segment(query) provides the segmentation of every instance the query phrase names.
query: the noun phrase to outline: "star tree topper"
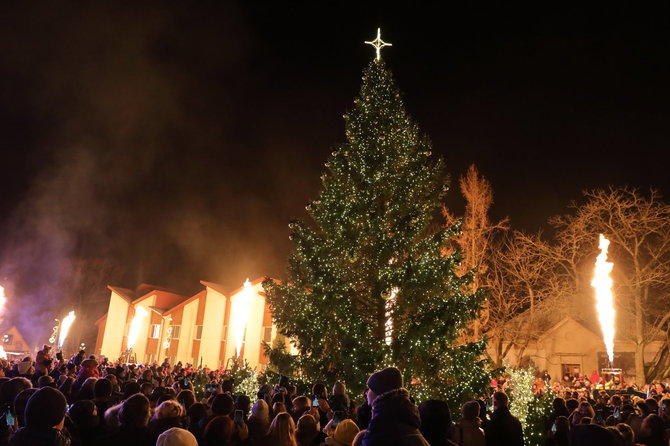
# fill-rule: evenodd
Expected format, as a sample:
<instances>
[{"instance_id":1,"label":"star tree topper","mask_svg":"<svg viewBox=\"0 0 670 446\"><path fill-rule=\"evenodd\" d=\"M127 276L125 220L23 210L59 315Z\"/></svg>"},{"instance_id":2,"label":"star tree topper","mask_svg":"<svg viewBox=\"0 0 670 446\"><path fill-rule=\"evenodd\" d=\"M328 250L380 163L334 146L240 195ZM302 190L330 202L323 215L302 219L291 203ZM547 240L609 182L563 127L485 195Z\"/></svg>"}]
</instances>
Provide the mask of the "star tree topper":
<instances>
[{"instance_id":1,"label":"star tree topper","mask_svg":"<svg viewBox=\"0 0 670 446\"><path fill-rule=\"evenodd\" d=\"M363 43L369 44L375 47L376 51L376 60L380 60L380 49L386 46L393 46L391 45L393 44L384 42L381 38L381 30L382 29L378 28L377 37L372 41L366 41Z\"/></svg>"}]
</instances>

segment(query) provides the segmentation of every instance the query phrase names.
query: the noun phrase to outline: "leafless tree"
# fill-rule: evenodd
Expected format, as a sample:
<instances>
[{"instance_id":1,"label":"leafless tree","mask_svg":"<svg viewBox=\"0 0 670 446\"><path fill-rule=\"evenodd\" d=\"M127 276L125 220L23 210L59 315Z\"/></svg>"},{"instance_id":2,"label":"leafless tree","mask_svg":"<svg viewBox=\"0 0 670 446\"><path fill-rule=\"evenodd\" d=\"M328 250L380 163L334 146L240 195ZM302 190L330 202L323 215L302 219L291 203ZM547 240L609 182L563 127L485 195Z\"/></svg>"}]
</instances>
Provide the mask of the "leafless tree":
<instances>
[{"instance_id":1,"label":"leafless tree","mask_svg":"<svg viewBox=\"0 0 670 446\"><path fill-rule=\"evenodd\" d=\"M670 372L670 344L668 340L670 325L670 206L662 201L660 194L652 189L646 196L636 188L622 187L585 191L586 203L574 206L575 213L551 220L557 230L556 244L563 255L561 259L565 274L574 280L576 294L588 294L592 270L579 267L587 260L591 265L596 254L597 234L602 233L611 241L609 257L614 263L613 277L615 285L614 291L618 313L618 328L622 336L632 340L636 346L636 380L643 382L665 376ZM663 346L649 366L645 368L644 355L646 346L653 340L664 340Z\"/></svg>"},{"instance_id":2,"label":"leafless tree","mask_svg":"<svg viewBox=\"0 0 670 446\"><path fill-rule=\"evenodd\" d=\"M466 201L461 234L455 240L462 252L463 258L458 272L463 274L469 271L475 271L475 275L470 287L470 292L474 292L482 286L489 269L489 257L494 244L494 239L509 228L508 219L492 222L489 218L489 212L493 202L493 190L489 181L484 178L473 163L468 169L465 175L460 178L459 183L461 192ZM475 340L481 339L481 326L488 317L488 304L486 304L479 317L473 322L472 335ZM457 219L444 208L443 212L449 225Z\"/></svg>"}]
</instances>

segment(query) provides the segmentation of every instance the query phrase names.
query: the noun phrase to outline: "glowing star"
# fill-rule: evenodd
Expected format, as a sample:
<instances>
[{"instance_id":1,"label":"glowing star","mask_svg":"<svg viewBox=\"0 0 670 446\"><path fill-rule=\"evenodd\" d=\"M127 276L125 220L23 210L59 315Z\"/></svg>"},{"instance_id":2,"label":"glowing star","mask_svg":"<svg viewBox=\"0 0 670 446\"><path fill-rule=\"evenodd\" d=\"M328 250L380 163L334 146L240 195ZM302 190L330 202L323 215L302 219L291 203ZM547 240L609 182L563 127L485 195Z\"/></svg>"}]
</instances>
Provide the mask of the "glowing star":
<instances>
[{"instance_id":1,"label":"glowing star","mask_svg":"<svg viewBox=\"0 0 670 446\"><path fill-rule=\"evenodd\" d=\"M381 57L380 52L381 48L385 47L386 46L392 46L392 44L384 42L381 38L381 32L380 28L378 28L377 37L372 41L366 41L363 43L369 44L375 47L376 51L376 60L380 60Z\"/></svg>"},{"instance_id":2,"label":"glowing star","mask_svg":"<svg viewBox=\"0 0 670 446\"><path fill-rule=\"evenodd\" d=\"M614 264L607 261L607 253L610 242L600 233L599 240L599 244L600 252L596 259L595 266L594 277L591 284L595 289L596 299L596 307L610 364L611 365L613 361L613 354L615 329L614 325L615 317L612 288L613 281L610 275Z\"/></svg>"},{"instance_id":3,"label":"glowing star","mask_svg":"<svg viewBox=\"0 0 670 446\"><path fill-rule=\"evenodd\" d=\"M393 323L392 312L399 289L396 287L391 290L390 296L386 299L385 306L385 315L386 319L385 324L385 343L390 346L392 342L393 338Z\"/></svg>"},{"instance_id":4,"label":"glowing star","mask_svg":"<svg viewBox=\"0 0 670 446\"><path fill-rule=\"evenodd\" d=\"M249 280L247 279L241 292L235 299L232 309L232 319L231 329L234 337L236 350L236 356L239 356L241 351L244 340L246 328L250 313L250 306L253 304L254 294L252 286Z\"/></svg>"},{"instance_id":5,"label":"glowing star","mask_svg":"<svg viewBox=\"0 0 670 446\"><path fill-rule=\"evenodd\" d=\"M70 311L68 315L64 318L61 324L60 331L58 339L58 348L61 349L72 325L76 317L74 311Z\"/></svg>"},{"instance_id":6,"label":"glowing star","mask_svg":"<svg viewBox=\"0 0 670 446\"><path fill-rule=\"evenodd\" d=\"M140 306L135 309L135 314L131 322L127 339L127 346L128 350L133 348L137 340L142 323L143 319L148 316L147 310Z\"/></svg>"}]
</instances>

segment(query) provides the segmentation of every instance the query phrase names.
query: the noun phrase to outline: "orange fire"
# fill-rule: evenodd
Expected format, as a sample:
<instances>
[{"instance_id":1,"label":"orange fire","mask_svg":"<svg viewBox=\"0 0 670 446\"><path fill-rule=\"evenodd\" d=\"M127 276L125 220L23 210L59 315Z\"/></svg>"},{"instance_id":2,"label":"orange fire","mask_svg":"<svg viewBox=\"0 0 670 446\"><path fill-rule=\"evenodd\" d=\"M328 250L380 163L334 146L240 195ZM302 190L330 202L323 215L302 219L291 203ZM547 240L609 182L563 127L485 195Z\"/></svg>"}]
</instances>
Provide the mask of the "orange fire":
<instances>
[{"instance_id":1,"label":"orange fire","mask_svg":"<svg viewBox=\"0 0 670 446\"><path fill-rule=\"evenodd\" d=\"M131 322L127 339L127 346L128 350L132 349L137 341L142 324L143 319L149 315L146 309L140 306L135 309L135 314Z\"/></svg>"},{"instance_id":2,"label":"orange fire","mask_svg":"<svg viewBox=\"0 0 670 446\"><path fill-rule=\"evenodd\" d=\"M613 362L614 337L615 333L615 313L612 289L613 282L610 275L612 271L614 264L607 261L607 255L610 242L604 235L600 234L599 239L599 244L600 252L596 259L594 277L591 283L595 290L596 300L596 307L610 364Z\"/></svg>"},{"instance_id":3,"label":"orange fire","mask_svg":"<svg viewBox=\"0 0 670 446\"><path fill-rule=\"evenodd\" d=\"M236 356L239 356L244 340L245 333L250 313L250 306L252 305L254 298L254 294L252 286L248 278L244 283L244 287L242 291L235 299L232 310L232 322L231 329L234 337L236 350Z\"/></svg>"},{"instance_id":4,"label":"orange fire","mask_svg":"<svg viewBox=\"0 0 670 446\"><path fill-rule=\"evenodd\" d=\"M74 321L76 317L74 311L70 311L68 315L64 318L61 324L59 336L58 341L58 348L62 348L62 347L69 332L70 328Z\"/></svg>"}]
</instances>

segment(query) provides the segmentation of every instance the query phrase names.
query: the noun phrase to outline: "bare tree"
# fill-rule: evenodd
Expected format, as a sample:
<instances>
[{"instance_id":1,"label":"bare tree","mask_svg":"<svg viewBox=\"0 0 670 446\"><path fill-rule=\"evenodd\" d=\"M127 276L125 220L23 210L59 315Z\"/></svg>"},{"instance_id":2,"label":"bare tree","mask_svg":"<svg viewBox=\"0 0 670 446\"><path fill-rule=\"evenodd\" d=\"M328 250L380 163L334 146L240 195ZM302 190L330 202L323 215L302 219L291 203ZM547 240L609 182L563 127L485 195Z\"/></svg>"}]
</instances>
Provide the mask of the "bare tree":
<instances>
[{"instance_id":1,"label":"bare tree","mask_svg":"<svg viewBox=\"0 0 670 446\"><path fill-rule=\"evenodd\" d=\"M468 169L465 175L460 178L459 183L461 192L466 201L466 205L461 233L455 240L461 250L463 257L458 273L464 274L469 271L475 271L475 275L468 292L474 292L482 286L489 269L488 259L494 244L494 239L509 228L508 219L493 223L489 218L489 212L493 202L493 190L489 181L480 174L473 163ZM473 324L472 331L472 337L476 340L481 339L481 325L486 323L488 316L488 303ZM449 225L453 224L456 218L443 207L443 212Z\"/></svg>"},{"instance_id":2,"label":"bare tree","mask_svg":"<svg viewBox=\"0 0 670 446\"><path fill-rule=\"evenodd\" d=\"M670 370L670 345L668 338L670 323L670 206L663 202L659 193L652 189L646 197L638 189L625 187L611 188L585 192L586 203L576 206L574 215L564 216L552 220L557 232L556 238L558 250L563 255L558 259L564 274L572 280L577 294L592 294L589 285L593 270L582 267L586 259L591 265L595 255L597 234L602 232L611 242L609 256L614 263L613 277L619 318L617 326L623 336L636 343L636 380L643 382L667 375ZM649 367L645 369L644 355L646 346L653 340L663 340L664 344Z\"/></svg>"},{"instance_id":3,"label":"bare tree","mask_svg":"<svg viewBox=\"0 0 670 446\"><path fill-rule=\"evenodd\" d=\"M482 328L493 348L492 361L499 366L513 348L517 348L519 360L529 343L541 334L541 328L549 312L555 311L555 290L559 288L552 270L555 266L550 257L545 254L552 250L550 246L537 235L531 235L516 230L503 238L496 244L489 258L489 269L483 278L483 285L489 290L488 309L488 317L482 324Z\"/></svg>"}]
</instances>

